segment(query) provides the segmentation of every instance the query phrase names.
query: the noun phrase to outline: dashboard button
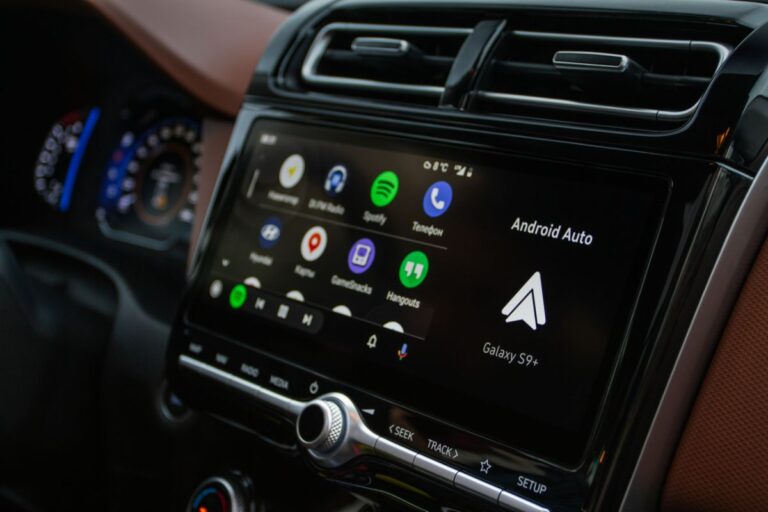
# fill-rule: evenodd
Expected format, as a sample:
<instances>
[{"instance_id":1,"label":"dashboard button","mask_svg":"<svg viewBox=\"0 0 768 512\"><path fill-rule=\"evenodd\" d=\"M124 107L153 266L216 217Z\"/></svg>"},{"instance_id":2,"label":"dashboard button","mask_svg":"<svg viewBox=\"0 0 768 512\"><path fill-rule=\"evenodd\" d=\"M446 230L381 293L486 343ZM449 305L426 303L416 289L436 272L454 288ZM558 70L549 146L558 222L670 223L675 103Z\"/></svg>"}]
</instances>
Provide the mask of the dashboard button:
<instances>
[{"instance_id":1,"label":"dashboard button","mask_svg":"<svg viewBox=\"0 0 768 512\"><path fill-rule=\"evenodd\" d=\"M458 471L454 481L454 485L457 489L464 490L491 501L496 502L503 491L501 489L488 483Z\"/></svg>"},{"instance_id":2,"label":"dashboard button","mask_svg":"<svg viewBox=\"0 0 768 512\"><path fill-rule=\"evenodd\" d=\"M306 306L297 301L277 297L257 289L252 286L247 288L242 285L237 285L247 292L248 296L242 298L242 303L238 302L240 308L248 299L248 304L244 309L252 314L271 321L276 321L293 328L312 334L319 332L324 322L324 316L322 312Z\"/></svg>"},{"instance_id":3,"label":"dashboard button","mask_svg":"<svg viewBox=\"0 0 768 512\"><path fill-rule=\"evenodd\" d=\"M229 354L225 352L221 351L217 351L214 356L215 365L223 369L228 370L230 366L231 358Z\"/></svg>"},{"instance_id":4,"label":"dashboard button","mask_svg":"<svg viewBox=\"0 0 768 512\"><path fill-rule=\"evenodd\" d=\"M392 460L405 464L409 467L411 467L417 455L416 452L403 447L386 439L379 437L377 440L374 448L375 452Z\"/></svg>"},{"instance_id":5,"label":"dashboard button","mask_svg":"<svg viewBox=\"0 0 768 512\"><path fill-rule=\"evenodd\" d=\"M516 512L549 512L549 509L545 508L506 491L503 491L499 497L499 505L508 510Z\"/></svg>"},{"instance_id":6,"label":"dashboard button","mask_svg":"<svg viewBox=\"0 0 768 512\"><path fill-rule=\"evenodd\" d=\"M414 467L432 476L451 484L453 483L458 471L452 468L420 454L416 456L413 465Z\"/></svg>"},{"instance_id":7,"label":"dashboard button","mask_svg":"<svg viewBox=\"0 0 768 512\"><path fill-rule=\"evenodd\" d=\"M292 389L291 386L291 380L285 376L274 372L270 374L268 380L268 385L276 390L288 393L290 393Z\"/></svg>"},{"instance_id":8,"label":"dashboard button","mask_svg":"<svg viewBox=\"0 0 768 512\"><path fill-rule=\"evenodd\" d=\"M258 383L262 374L262 371L259 365L256 365L249 361L247 362L241 362L237 370L238 376Z\"/></svg>"},{"instance_id":9,"label":"dashboard button","mask_svg":"<svg viewBox=\"0 0 768 512\"><path fill-rule=\"evenodd\" d=\"M415 432L408 427L393 423L388 426L388 431L390 435L397 438L402 442L410 444L414 444L416 442L415 437Z\"/></svg>"},{"instance_id":10,"label":"dashboard button","mask_svg":"<svg viewBox=\"0 0 768 512\"><path fill-rule=\"evenodd\" d=\"M457 448L451 444L444 442L441 440L427 437L427 451L432 453L436 456L438 456L448 460L455 460L459 458L461 454Z\"/></svg>"},{"instance_id":11,"label":"dashboard button","mask_svg":"<svg viewBox=\"0 0 768 512\"><path fill-rule=\"evenodd\" d=\"M297 328L313 334L318 332L322 325L324 319L323 314L319 311L312 310L305 307L299 309L296 319L296 326Z\"/></svg>"}]
</instances>

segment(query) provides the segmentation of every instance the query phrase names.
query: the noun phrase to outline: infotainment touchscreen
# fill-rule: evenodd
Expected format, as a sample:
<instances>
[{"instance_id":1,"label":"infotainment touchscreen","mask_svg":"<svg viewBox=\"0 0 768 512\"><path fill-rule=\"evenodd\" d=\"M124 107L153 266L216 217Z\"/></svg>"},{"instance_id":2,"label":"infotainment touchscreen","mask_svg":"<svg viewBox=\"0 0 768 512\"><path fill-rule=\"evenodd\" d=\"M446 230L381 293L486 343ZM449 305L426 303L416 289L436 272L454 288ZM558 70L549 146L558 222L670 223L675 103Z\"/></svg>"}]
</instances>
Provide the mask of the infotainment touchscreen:
<instances>
[{"instance_id":1,"label":"infotainment touchscreen","mask_svg":"<svg viewBox=\"0 0 768 512\"><path fill-rule=\"evenodd\" d=\"M554 458L574 455L587 436L609 380L610 371L624 343L670 187L661 179L622 172L596 169L356 132L262 120L255 123L224 197L229 200L215 220L212 237L187 321L214 328L254 347L397 402L492 437L521 444L547 436L551 443L530 443Z\"/></svg>"}]
</instances>

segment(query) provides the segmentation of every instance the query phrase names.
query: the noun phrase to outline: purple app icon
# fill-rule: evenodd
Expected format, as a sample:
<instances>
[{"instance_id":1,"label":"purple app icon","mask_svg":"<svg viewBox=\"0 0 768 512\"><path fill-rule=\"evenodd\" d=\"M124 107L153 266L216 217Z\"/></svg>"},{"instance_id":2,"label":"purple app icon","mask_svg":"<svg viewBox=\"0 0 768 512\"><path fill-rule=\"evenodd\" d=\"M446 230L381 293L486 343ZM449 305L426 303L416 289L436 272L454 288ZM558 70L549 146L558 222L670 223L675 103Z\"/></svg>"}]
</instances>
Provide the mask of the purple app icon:
<instances>
[{"instance_id":1,"label":"purple app icon","mask_svg":"<svg viewBox=\"0 0 768 512\"><path fill-rule=\"evenodd\" d=\"M354 243L348 255L348 264L350 271L356 274L361 274L367 271L371 266L375 257L375 247L373 242L369 239L363 238Z\"/></svg>"}]
</instances>

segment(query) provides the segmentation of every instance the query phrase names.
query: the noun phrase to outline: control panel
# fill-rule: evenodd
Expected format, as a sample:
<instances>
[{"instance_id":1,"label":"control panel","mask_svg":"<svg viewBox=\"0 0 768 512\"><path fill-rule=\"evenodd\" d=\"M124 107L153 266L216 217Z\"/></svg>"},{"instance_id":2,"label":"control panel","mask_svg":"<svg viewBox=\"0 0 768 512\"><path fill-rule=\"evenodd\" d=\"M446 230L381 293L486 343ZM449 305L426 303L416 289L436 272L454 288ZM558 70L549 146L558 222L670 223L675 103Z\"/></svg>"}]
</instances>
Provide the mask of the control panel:
<instances>
[{"instance_id":1,"label":"control panel","mask_svg":"<svg viewBox=\"0 0 768 512\"><path fill-rule=\"evenodd\" d=\"M204 228L192 278L174 328L168 362L172 385L187 404L226 419L293 455L300 451L318 474L376 499L385 496L418 509L580 511L591 498L597 475L617 459L610 446L625 392L642 357L662 291L681 249L677 223L694 221L704 204L687 202L701 196L713 167L697 162L648 159L650 171L611 168L611 159L561 161L461 145L460 138L438 141L345 127L338 123L255 115L241 117L238 139Z\"/></svg>"},{"instance_id":2,"label":"control panel","mask_svg":"<svg viewBox=\"0 0 768 512\"><path fill-rule=\"evenodd\" d=\"M425 474L456 488L512 511L521 512L547 512L548 509L513 492L502 488L485 479L442 462L426 451L422 453L374 432L366 423L364 415L376 416L376 408L362 412L346 394L334 392L323 394L309 401L298 400L282 394L266 386L255 383L253 377L253 366L241 365L251 369L239 376L220 369L188 355L181 355L178 362L183 368L219 382L248 395L294 421L296 425L296 438L317 465L329 468L338 468L363 455L373 455ZM389 430L393 437L413 441L414 432L393 424ZM455 448L441 446L436 450L452 459L459 455ZM479 472L488 476L494 465L487 459L480 463ZM306 388L310 395L319 393L319 385L314 381ZM273 389L276 382L291 383L284 376L277 380L270 374ZM546 492L546 484L538 484L540 492ZM534 479L528 479L531 485L535 485Z\"/></svg>"}]
</instances>

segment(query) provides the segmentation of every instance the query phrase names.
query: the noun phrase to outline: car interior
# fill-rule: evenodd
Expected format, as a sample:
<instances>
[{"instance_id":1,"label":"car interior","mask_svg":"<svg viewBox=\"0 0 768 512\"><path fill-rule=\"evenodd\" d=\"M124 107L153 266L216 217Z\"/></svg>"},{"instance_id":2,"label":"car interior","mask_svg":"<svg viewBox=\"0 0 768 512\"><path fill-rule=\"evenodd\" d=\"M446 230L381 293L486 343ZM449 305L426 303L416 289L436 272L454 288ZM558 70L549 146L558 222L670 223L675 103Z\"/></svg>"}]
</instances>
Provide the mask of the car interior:
<instances>
[{"instance_id":1,"label":"car interior","mask_svg":"<svg viewBox=\"0 0 768 512\"><path fill-rule=\"evenodd\" d=\"M0 100L4 114L0 156L0 511L365 512L722 512L768 509L768 5L754 0L4 0L0 2Z\"/></svg>"}]
</instances>

